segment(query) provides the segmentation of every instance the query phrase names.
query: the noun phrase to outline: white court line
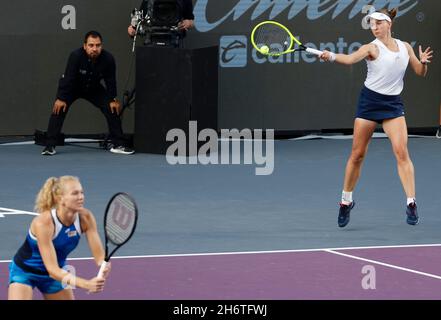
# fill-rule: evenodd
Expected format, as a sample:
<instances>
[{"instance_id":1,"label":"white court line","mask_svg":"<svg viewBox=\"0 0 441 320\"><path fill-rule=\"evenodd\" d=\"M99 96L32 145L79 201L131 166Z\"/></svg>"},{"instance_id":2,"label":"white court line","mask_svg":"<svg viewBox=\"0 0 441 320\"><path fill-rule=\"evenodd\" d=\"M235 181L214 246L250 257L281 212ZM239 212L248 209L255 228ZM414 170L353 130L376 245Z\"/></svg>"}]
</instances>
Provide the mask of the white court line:
<instances>
[{"instance_id":1,"label":"white court line","mask_svg":"<svg viewBox=\"0 0 441 320\"><path fill-rule=\"evenodd\" d=\"M419 271L402 267L395 265L390 264L375 260L368 259L356 256L330 250L324 250L327 252L333 254L339 255L353 259L359 260L371 263L380 265L391 268L416 274L441 280L441 276L436 275Z\"/></svg>"},{"instance_id":2,"label":"white court line","mask_svg":"<svg viewBox=\"0 0 441 320\"><path fill-rule=\"evenodd\" d=\"M354 137L351 135L318 135L313 134L295 138L287 139L291 141L321 139L346 140L352 139ZM72 138L68 138L64 141L68 143L71 142L99 142L103 140L91 139ZM33 141L25 141L21 142L0 143L0 146L29 145L33 145L36 143ZM235 138L233 139L220 137L217 141L265 141L265 139L239 139ZM417 135L408 135L409 138L436 138L435 136ZM383 133L374 133L372 138L387 138L387 136ZM277 138L273 140L278 140Z\"/></svg>"},{"instance_id":3,"label":"white court line","mask_svg":"<svg viewBox=\"0 0 441 320\"><path fill-rule=\"evenodd\" d=\"M295 138L287 139L285 139L289 141L312 140L322 139L333 140L349 140L353 139L353 135L320 135L310 134L312 135L308 135ZM225 138L221 137L217 140L220 141L265 141L265 139L247 139L229 138ZM371 137L375 139L378 138L387 138L387 135L383 133L374 133ZM435 136L415 135L408 135L409 138L436 138ZM278 140L276 138L272 140Z\"/></svg>"},{"instance_id":4,"label":"white court line","mask_svg":"<svg viewBox=\"0 0 441 320\"><path fill-rule=\"evenodd\" d=\"M73 142L79 142L77 143L84 142L97 142L103 141L103 140L80 138L66 138L65 141L66 143ZM4 143L0 143L0 146L6 146L25 145L34 145L35 143L33 140L31 141L16 142Z\"/></svg>"},{"instance_id":5,"label":"white court line","mask_svg":"<svg viewBox=\"0 0 441 320\"><path fill-rule=\"evenodd\" d=\"M7 208L1 207L0 206L0 211L4 211L8 212L12 211L16 211L16 209Z\"/></svg>"},{"instance_id":6,"label":"white court line","mask_svg":"<svg viewBox=\"0 0 441 320\"><path fill-rule=\"evenodd\" d=\"M340 140L346 140L353 139L353 135L318 135L310 134L312 135L308 135L296 138L288 139L289 140L304 140L319 139ZM408 135L409 138L431 138L429 139L435 138L435 136L415 135ZM371 138L387 138L387 135L383 133L374 133Z\"/></svg>"},{"instance_id":7,"label":"white court line","mask_svg":"<svg viewBox=\"0 0 441 320\"><path fill-rule=\"evenodd\" d=\"M402 245L380 246L353 247L331 248L305 249L282 250L262 251L227 252L199 253L170 254L158 255L148 255L126 256L116 256L111 259L129 259L152 258L184 257L203 256L211 256L234 255L257 254L287 253L308 252L318 252L331 250L332 251L336 250L340 251L345 250L352 250L375 249L402 248L408 248L431 247L441 247L441 244L418 244L416 245ZM69 258L66 260L89 260L94 259L91 257L82 257L78 258ZM12 260L0 260L0 263L6 263Z\"/></svg>"},{"instance_id":8,"label":"white court line","mask_svg":"<svg viewBox=\"0 0 441 320\"><path fill-rule=\"evenodd\" d=\"M3 216L3 214L10 215L15 215L23 214L32 215L36 216L40 214L37 213L28 211L14 209L8 208L0 207L0 216Z\"/></svg>"}]
</instances>

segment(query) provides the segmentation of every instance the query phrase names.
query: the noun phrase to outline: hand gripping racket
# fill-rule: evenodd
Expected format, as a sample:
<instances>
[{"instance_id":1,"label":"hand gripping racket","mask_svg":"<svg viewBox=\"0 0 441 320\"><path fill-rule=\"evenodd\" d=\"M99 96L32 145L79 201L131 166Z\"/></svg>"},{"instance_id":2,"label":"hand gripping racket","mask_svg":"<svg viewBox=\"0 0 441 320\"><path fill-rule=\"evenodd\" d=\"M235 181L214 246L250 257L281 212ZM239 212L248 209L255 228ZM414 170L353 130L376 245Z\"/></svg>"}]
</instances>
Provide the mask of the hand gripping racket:
<instances>
[{"instance_id":1,"label":"hand gripping racket","mask_svg":"<svg viewBox=\"0 0 441 320\"><path fill-rule=\"evenodd\" d=\"M251 35L251 40L252 44L257 51L264 55L277 56L297 51L305 51L319 56L323 53L322 51L306 47L296 38L292 34L287 27L277 22L268 20L260 23L253 28Z\"/></svg>"},{"instance_id":2,"label":"hand gripping racket","mask_svg":"<svg viewBox=\"0 0 441 320\"><path fill-rule=\"evenodd\" d=\"M102 277L105 267L114 253L132 237L136 227L138 215L137 205L132 197L125 193L117 193L112 197L107 205L104 217L105 245L105 258L96 277ZM109 250L110 243L114 246L113 251Z\"/></svg>"}]
</instances>

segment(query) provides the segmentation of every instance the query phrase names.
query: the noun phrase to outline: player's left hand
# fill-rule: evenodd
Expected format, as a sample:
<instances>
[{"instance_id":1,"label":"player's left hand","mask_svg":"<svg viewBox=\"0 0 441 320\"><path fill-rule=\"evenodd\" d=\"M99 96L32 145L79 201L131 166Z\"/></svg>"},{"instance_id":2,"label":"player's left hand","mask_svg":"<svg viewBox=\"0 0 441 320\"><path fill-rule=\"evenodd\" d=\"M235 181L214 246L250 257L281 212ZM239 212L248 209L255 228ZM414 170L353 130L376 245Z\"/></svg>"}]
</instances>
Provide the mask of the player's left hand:
<instances>
[{"instance_id":1,"label":"player's left hand","mask_svg":"<svg viewBox=\"0 0 441 320\"><path fill-rule=\"evenodd\" d=\"M111 102L110 103L110 108L112 113L115 113L115 111L117 115L119 115L121 110L121 106L119 101L113 101Z\"/></svg>"},{"instance_id":2,"label":"player's left hand","mask_svg":"<svg viewBox=\"0 0 441 320\"><path fill-rule=\"evenodd\" d=\"M430 61L432 57L433 51L429 49L431 48L429 46L423 53L422 48L420 44L419 48L419 52L420 62L424 64L430 63L432 61Z\"/></svg>"}]
</instances>

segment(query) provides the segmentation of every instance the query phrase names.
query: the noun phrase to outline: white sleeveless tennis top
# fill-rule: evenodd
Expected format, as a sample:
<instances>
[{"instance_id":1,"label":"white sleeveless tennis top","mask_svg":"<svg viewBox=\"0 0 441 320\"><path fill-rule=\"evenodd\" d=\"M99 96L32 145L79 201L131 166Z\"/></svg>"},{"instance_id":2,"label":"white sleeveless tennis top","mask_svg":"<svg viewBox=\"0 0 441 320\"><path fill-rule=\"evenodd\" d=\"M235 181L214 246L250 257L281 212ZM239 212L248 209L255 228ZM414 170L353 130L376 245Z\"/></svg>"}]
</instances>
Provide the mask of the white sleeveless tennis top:
<instances>
[{"instance_id":1,"label":"white sleeveless tennis top","mask_svg":"<svg viewBox=\"0 0 441 320\"><path fill-rule=\"evenodd\" d=\"M403 89L404 83L403 79L409 60L409 56L408 51L403 42L397 39L394 39L398 45L399 51L397 52L390 51L380 40L376 39L372 43L376 44L379 50L379 55L373 62L366 59L367 65L367 77L364 84L369 89L378 93L386 95L399 95Z\"/></svg>"}]
</instances>

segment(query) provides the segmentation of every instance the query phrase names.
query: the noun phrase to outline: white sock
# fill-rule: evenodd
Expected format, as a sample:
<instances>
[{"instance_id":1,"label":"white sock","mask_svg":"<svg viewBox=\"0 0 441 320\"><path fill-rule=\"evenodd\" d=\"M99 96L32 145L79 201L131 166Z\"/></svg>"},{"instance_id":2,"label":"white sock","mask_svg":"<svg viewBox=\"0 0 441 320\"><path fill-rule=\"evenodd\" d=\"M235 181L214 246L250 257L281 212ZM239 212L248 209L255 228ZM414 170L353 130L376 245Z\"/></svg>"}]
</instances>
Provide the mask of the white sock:
<instances>
[{"instance_id":1,"label":"white sock","mask_svg":"<svg viewBox=\"0 0 441 320\"><path fill-rule=\"evenodd\" d=\"M407 205L411 204L412 203L416 203L416 199L412 197L411 198L407 198Z\"/></svg>"},{"instance_id":2,"label":"white sock","mask_svg":"<svg viewBox=\"0 0 441 320\"><path fill-rule=\"evenodd\" d=\"M352 199L352 192L347 192L343 190L342 193L341 203L345 205L347 205L351 204L353 200Z\"/></svg>"}]
</instances>

